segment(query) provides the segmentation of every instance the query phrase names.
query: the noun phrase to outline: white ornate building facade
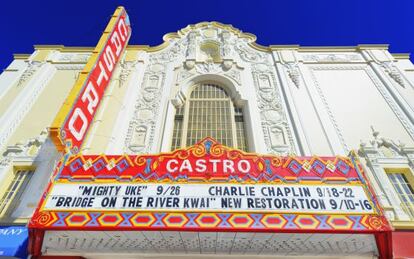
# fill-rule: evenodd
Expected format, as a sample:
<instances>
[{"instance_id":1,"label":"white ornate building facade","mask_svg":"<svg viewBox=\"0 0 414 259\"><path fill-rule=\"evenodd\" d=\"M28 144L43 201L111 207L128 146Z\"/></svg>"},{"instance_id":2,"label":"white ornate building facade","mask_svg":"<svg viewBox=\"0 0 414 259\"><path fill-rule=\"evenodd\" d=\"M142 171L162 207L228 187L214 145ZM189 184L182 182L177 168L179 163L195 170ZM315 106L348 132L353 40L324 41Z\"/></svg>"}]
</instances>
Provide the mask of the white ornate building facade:
<instances>
[{"instance_id":1,"label":"white ornate building facade","mask_svg":"<svg viewBox=\"0 0 414 259\"><path fill-rule=\"evenodd\" d=\"M382 206L396 233L413 240L414 232L406 232L414 227L414 67L407 54L389 54L386 45L360 45L356 47L303 47L296 45L281 46L277 45L261 46L255 43L256 37L227 25L214 22L202 22L164 36L164 43L154 47L135 45L128 46L106 92L81 151L84 154L142 154L166 152L191 145L207 136L213 137L224 144L250 152L264 154L310 156L358 155ZM31 55L15 55L15 59L0 77L0 152L0 222L4 225L23 225L27 223L41 196L55 164L61 158L47 135L48 128L90 55L92 47L37 46ZM370 259L376 252L362 250L354 255ZM280 255L307 255L294 250ZM82 255L88 258L98 258L96 254ZM195 119L204 116L202 121Z\"/></svg>"}]
</instances>

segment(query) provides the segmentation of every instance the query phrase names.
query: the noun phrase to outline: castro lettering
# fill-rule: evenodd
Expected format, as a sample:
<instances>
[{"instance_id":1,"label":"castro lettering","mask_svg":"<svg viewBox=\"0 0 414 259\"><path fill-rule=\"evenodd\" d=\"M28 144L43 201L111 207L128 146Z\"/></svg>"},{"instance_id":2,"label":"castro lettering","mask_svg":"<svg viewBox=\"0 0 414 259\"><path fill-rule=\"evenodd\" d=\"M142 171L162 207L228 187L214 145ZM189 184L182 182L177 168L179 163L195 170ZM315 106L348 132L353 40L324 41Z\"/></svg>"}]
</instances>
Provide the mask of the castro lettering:
<instances>
[{"instance_id":1,"label":"castro lettering","mask_svg":"<svg viewBox=\"0 0 414 259\"><path fill-rule=\"evenodd\" d=\"M88 78L83 85L85 86L79 95L72 111L70 114L64 127L67 131L66 139L72 139L72 145L79 148L83 140L88 129L106 88L117 63L119 61L122 51L127 44L131 32L130 28L126 23L126 13L124 13L116 23L110 36L102 49L93 69L91 71Z\"/></svg>"},{"instance_id":2,"label":"castro lettering","mask_svg":"<svg viewBox=\"0 0 414 259\"><path fill-rule=\"evenodd\" d=\"M252 166L248 160L240 160L236 161L225 159L203 159L189 160L187 159L183 160L171 159L166 162L166 171L174 173L174 172L183 173L194 173L192 172L201 173L209 172L214 173L226 173L231 174L237 172L246 173L250 172Z\"/></svg>"}]
</instances>

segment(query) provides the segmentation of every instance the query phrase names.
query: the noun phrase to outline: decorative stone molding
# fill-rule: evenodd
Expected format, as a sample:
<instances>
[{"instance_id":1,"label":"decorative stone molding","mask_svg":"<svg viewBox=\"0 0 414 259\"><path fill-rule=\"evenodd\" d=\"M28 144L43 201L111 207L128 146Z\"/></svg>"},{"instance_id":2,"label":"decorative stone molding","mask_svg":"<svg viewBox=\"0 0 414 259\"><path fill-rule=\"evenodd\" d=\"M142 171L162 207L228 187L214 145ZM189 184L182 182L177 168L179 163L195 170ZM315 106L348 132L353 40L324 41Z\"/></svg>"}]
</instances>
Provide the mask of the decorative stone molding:
<instances>
[{"instance_id":1,"label":"decorative stone molding","mask_svg":"<svg viewBox=\"0 0 414 259\"><path fill-rule=\"evenodd\" d=\"M121 62L120 64L120 68L119 81L121 87L127 80L131 73L135 68L138 62L136 61L131 61L127 62Z\"/></svg>"},{"instance_id":2,"label":"decorative stone molding","mask_svg":"<svg viewBox=\"0 0 414 259\"><path fill-rule=\"evenodd\" d=\"M197 73L202 74L217 74L222 72L222 65L217 63L209 62L206 62L202 63L196 64L196 69Z\"/></svg>"},{"instance_id":3,"label":"decorative stone molding","mask_svg":"<svg viewBox=\"0 0 414 259\"><path fill-rule=\"evenodd\" d=\"M41 145L45 142L48 136L48 134L47 130L43 130L38 137L30 139L23 144L24 143L16 143L15 145L6 147L5 151L0 159L0 165L1 167L5 167L9 165L13 160L19 157L35 157L40 149Z\"/></svg>"},{"instance_id":4,"label":"decorative stone molding","mask_svg":"<svg viewBox=\"0 0 414 259\"><path fill-rule=\"evenodd\" d=\"M403 78L401 74L395 65L391 62L384 62L380 64L382 65L381 66L388 75L396 82L400 85L400 86L405 87L405 83Z\"/></svg>"},{"instance_id":5,"label":"decorative stone molding","mask_svg":"<svg viewBox=\"0 0 414 259\"><path fill-rule=\"evenodd\" d=\"M243 60L250 63L258 63L267 62L268 60L268 54L261 52L255 50L249 47L248 47L246 42L242 40L239 40L235 45L235 50L237 51L241 58Z\"/></svg>"},{"instance_id":6,"label":"decorative stone molding","mask_svg":"<svg viewBox=\"0 0 414 259\"><path fill-rule=\"evenodd\" d=\"M178 72L176 82L179 83L183 82L184 81L193 76L197 75L194 70L190 71L183 69L182 69Z\"/></svg>"},{"instance_id":7,"label":"decorative stone molding","mask_svg":"<svg viewBox=\"0 0 414 259\"><path fill-rule=\"evenodd\" d=\"M281 104L281 96L276 87L276 79L269 65L261 63L253 66L252 68L252 72L254 83L256 90L256 95L262 123L262 128L265 140L267 151L273 154L286 155L293 151L294 141L288 125L286 116Z\"/></svg>"},{"instance_id":8,"label":"decorative stone molding","mask_svg":"<svg viewBox=\"0 0 414 259\"><path fill-rule=\"evenodd\" d=\"M339 63L358 62L362 62L363 60L362 56L359 54L304 54L303 53L302 58L304 62L326 63Z\"/></svg>"},{"instance_id":9,"label":"decorative stone molding","mask_svg":"<svg viewBox=\"0 0 414 259\"><path fill-rule=\"evenodd\" d=\"M183 106L185 104L186 98L185 94L181 91L178 91L178 92L175 97L172 101L173 105L177 108L179 108Z\"/></svg>"},{"instance_id":10,"label":"decorative stone molding","mask_svg":"<svg viewBox=\"0 0 414 259\"><path fill-rule=\"evenodd\" d=\"M233 49L231 45L233 41L232 42L232 37L231 33L227 31L223 31L221 34L221 36L223 44L221 51L221 53L223 57L223 59L231 59L233 55Z\"/></svg>"},{"instance_id":11,"label":"decorative stone molding","mask_svg":"<svg viewBox=\"0 0 414 259\"><path fill-rule=\"evenodd\" d=\"M229 77L233 79L238 85L241 85L241 77L240 70L236 69L233 69L231 70L224 74L224 75Z\"/></svg>"},{"instance_id":12,"label":"decorative stone molding","mask_svg":"<svg viewBox=\"0 0 414 259\"><path fill-rule=\"evenodd\" d=\"M194 31L192 31L188 33L187 38L187 43L188 41L186 55L187 60L195 60L196 55L197 39L197 33Z\"/></svg>"},{"instance_id":13,"label":"decorative stone molding","mask_svg":"<svg viewBox=\"0 0 414 259\"><path fill-rule=\"evenodd\" d=\"M70 63L87 63L88 60L91 55L92 54L86 53L59 53L59 54L55 60L54 60L55 62Z\"/></svg>"},{"instance_id":14,"label":"decorative stone molding","mask_svg":"<svg viewBox=\"0 0 414 259\"><path fill-rule=\"evenodd\" d=\"M289 77L296 87L299 87L300 85L300 75L299 68L297 63L287 63L283 65L286 67L287 71Z\"/></svg>"},{"instance_id":15,"label":"decorative stone molding","mask_svg":"<svg viewBox=\"0 0 414 259\"><path fill-rule=\"evenodd\" d=\"M42 62L34 61L28 61L27 60L28 64L25 70L20 77L17 84L17 87L19 87L23 85L40 67L43 63Z\"/></svg>"},{"instance_id":16,"label":"decorative stone molding","mask_svg":"<svg viewBox=\"0 0 414 259\"><path fill-rule=\"evenodd\" d=\"M386 207L386 214L389 219L394 220L408 220L410 217L401 205L402 202L391 184L385 171L385 167L392 164L401 168L411 167L411 170L414 171L414 166L411 161L410 156L413 154L414 148L406 148L404 143L396 143L394 140L380 136L380 133L371 126L373 138L367 142L361 141L360 147L358 151L358 155L364 158L372 174L372 178L376 179L379 190L376 190L377 196L382 206Z\"/></svg>"},{"instance_id":17,"label":"decorative stone molding","mask_svg":"<svg viewBox=\"0 0 414 259\"><path fill-rule=\"evenodd\" d=\"M166 49L162 50L158 53L151 54L150 57L150 64L161 63L159 64L165 63L172 62L179 57L183 57L185 54L185 50L187 46L188 42L183 40L172 40L169 47Z\"/></svg>"},{"instance_id":18,"label":"decorative stone molding","mask_svg":"<svg viewBox=\"0 0 414 259\"><path fill-rule=\"evenodd\" d=\"M54 64L54 67L58 70L77 70L79 71L83 70L83 69L85 65L83 64Z\"/></svg>"},{"instance_id":19,"label":"decorative stone molding","mask_svg":"<svg viewBox=\"0 0 414 259\"><path fill-rule=\"evenodd\" d=\"M300 87L300 77L301 77L299 68L298 64L297 53L296 51L290 49L286 49L286 50L277 51L279 59L280 60L282 64L286 69L288 76L296 87Z\"/></svg>"},{"instance_id":20,"label":"decorative stone molding","mask_svg":"<svg viewBox=\"0 0 414 259\"><path fill-rule=\"evenodd\" d=\"M404 150L405 144L398 140L398 143L391 139L382 137L379 132L374 129L374 126L371 126L372 134L373 138L369 142L369 147L374 150L375 150L376 156L381 157L389 157L391 154L391 157L396 158L400 158L404 156ZM365 142L361 141L360 147L362 151L367 149L368 146L366 142ZM389 152L385 154L382 148L386 148Z\"/></svg>"},{"instance_id":21,"label":"decorative stone molding","mask_svg":"<svg viewBox=\"0 0 414 259\"><path fill-rule=\"evenodd\" d=\"M135 111L129 125L125 142L125 153L147 153L151 149L153 144L157 118L159 115L159 107L164 86L165 74L165 66L156 62L155 64L149 65L145 73L139 96L135 106Z\"/></svg>"}]
</instances>

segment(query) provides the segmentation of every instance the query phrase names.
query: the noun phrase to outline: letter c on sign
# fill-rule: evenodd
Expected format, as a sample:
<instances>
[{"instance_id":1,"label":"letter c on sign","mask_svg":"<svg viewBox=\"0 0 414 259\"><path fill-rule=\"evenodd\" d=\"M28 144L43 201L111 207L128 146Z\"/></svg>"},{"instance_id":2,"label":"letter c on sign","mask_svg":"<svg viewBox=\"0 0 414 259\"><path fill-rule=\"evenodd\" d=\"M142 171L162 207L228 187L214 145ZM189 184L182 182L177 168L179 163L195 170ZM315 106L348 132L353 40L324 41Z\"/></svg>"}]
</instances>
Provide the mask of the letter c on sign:
<instances>
[{"instance_id":1,"label":"letter c on sign","mask_svg":"<svg viewBox=\"0 0 414 259\"><path fill-rule=\"evenodd\" d=\"M68 124L69 130L72 134L78 141L82 140L88 125L88 122L86 117L82 110L79 107L75 109L74 112L69 121L69 126ZM79 130L75 126L75 124L78 120L79 119L80 119L82 123L82 124Z\"/></svg>"},{"instance_id":2,"label":"letter c on sign","mask_svg":"<svg viewBox=\"0 0 414 259\"><path fill-rule=\"evenodd\" d=\"M171 160L169 160L166 165L166 167L168 171L169 172L173 172L177 171L178 167L177 169L178 161L173 159ZM173 168L171 168L171 164L174 163L175 165L175 167Z\"/></svg>"}]
</instances>

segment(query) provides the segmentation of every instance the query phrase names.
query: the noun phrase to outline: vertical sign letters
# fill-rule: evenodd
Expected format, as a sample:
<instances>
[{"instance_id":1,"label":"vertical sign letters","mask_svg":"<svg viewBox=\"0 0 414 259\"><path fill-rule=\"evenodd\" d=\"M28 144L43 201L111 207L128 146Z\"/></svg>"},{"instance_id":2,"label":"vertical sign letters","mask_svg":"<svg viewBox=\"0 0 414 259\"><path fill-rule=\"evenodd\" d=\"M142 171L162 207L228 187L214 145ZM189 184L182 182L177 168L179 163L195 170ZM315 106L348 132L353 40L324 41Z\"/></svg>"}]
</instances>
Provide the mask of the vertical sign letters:
<instances>
[{"instance_id":1,"label":"vertical sign letters","mask_svg":"<svg viewBox=\"0 0 414 259\"><path fill-rule=\"evenodd\" d=\"M64 145L69 141L72 152L76 153L79 151L88 130L104 94L117 63L119 61L131 35L131 29L126 11L122 7L117 9L87 64L85 68L72 90L51 128L51 135L56 145L59 149L63 149Z\"/></svg>"}]
</instances>

